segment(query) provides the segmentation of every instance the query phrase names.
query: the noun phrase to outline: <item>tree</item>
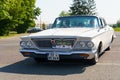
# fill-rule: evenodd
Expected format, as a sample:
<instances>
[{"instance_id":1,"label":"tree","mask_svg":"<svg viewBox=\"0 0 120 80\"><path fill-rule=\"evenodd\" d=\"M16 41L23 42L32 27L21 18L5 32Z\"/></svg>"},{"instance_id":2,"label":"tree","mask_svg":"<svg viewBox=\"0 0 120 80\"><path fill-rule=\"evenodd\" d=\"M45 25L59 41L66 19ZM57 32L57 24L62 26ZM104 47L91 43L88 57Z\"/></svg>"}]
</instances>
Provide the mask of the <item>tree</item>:
<instances>
[{"instance_id":1,"label":"tree","mask_svg":"<svg viewBox=\"0 0 120 80\"><path fill-rule=\"evenodd\" d=\"M120 27L120 19L119 19L116 24L117 27Z\"/></svg>"},{"instance_id":2,"label":"tree","mask_svg":"<svg viewBox=\"0 0 120 80\"><path fill-rule=\"evenodd\" d=\"M40 9L35 7L35 1L37 0L0 0L0 36L4 35L8 35L11 29L17 29L15 30L19 33L23 33L25 32L27 28L34 26L35 26L35 24L34 20L36 16L40 15L41 11L40 13Z\"/></svg>"},{"instance_id":3,"label":"tree","mask_svg":"<svg viewBox=\"0 0 120 80\"><path fill-rule=\"evenodd\" d=\"M37 0L23 0L22 7L24 7L24 11L25 15L22 19L22 21L25 23L20 24L16 27L16 31L19 33L23 33L30 27L34 27L35 25L34 19L36 19L36 16L39 16L41 12L40 9L41 8L35 8L35 1Z\"/></svg>"},{"instance_id":4,"label":"tree","mask_svg":"<svg viewBox=\"0 0 120 80\"><path fill-rule=\"evenodd\" d=\"M70 13L66 11L61 11L62 12L58 15L61 16L59 17L70 16Z\"/></svg>"},{"instance_id":5,"label":"tree","mask_svg":"<svg viewBox=\"0 0 120 80\"><path fill-rule=\"evenodd\" d=\"M14 4L12 4L10 5L8 0L1 0L0 3L0 36L7 35L9 34L10 26L10 25L12 22L11 23L12 17L9 13L10 6Z\"/></svg>"},{"instance_id":6,"label":"tree","mask_svg":"<svg viewBox=\"0 0 120 80\"><path fill-rule=\"evenodd\" d=\"M96 14L95 10L96 12L96 5L94 0L73 0L73 3L71 7L70 6L70 10L69 10L71 15L95 15Z\"/></svg>"},{"instance_id":7,"label":"tree","mask_svg":"<svg viewBox=\"0 0 120 80\"><path fill-rule=\"evenodd\" d=\"M36 20L38 15L39 16L41 12L41 9L38 7L34 9L34 17Z\"/></svg>"},{"instance_id":8,"label":"tree","mask_svg":"<svg viewBox=\"0 0 120 80\"><path fill-rule=\"evenodd\" d=\"M114 23L116 24L110 25L114 28L120 28L120 19L116 21L118 22Z\"/></svg>"},{"instance_id":9,"label":"tree","mask_svg":"<svg viewBox=\"0 0 120 80\"><path fill-rule=\"evenodd\" d=\"M46 24L44 22L42 25L42 29L45 30L46 28Z\"/></svg>"}]
</instances>

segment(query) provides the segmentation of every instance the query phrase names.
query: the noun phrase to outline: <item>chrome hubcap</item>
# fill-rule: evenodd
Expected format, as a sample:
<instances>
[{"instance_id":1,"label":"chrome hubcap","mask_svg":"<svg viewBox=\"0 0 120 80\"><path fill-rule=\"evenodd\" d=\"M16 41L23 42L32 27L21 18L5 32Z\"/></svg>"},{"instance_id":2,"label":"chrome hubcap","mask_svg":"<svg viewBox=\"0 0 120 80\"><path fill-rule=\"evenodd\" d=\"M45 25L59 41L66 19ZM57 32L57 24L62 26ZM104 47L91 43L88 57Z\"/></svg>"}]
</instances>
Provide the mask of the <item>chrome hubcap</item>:
<instances>
[{"instance_id":1,"label":"chrome hubcap","mask_svg":"<svg viewBox=\"0 0 120 80\"><path fill-rule=\"evenodd\" d=\"M95 56L95 62L98 62L98 53L96 53Z\"/></svg>"}]
</instances>

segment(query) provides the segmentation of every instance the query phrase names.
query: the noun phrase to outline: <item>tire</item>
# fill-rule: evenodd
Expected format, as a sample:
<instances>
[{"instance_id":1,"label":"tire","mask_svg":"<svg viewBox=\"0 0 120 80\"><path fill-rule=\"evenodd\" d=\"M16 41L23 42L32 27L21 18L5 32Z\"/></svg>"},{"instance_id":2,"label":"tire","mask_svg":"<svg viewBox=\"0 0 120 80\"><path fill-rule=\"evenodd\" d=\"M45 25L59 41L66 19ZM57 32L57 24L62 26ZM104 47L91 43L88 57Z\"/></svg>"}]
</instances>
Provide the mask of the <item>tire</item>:
<instances>
[{"instance_id":1,"label":"tire","mask_svg":"<svg viewBox=\"0 0 120 80\"><path fill-rule=\"evenodd\" d=\"M33 58L36 63L40 63L41 61L41 59L39 58Z\"/></svg>"},{"instance_id":2,"label":"tire","mask_svg":"<svg viewBox=\"0 0 120 80\"><path fill-rule=\"evenodd\" d=\"M101 42L95 54L93 59L90 60L90 64L92 65L96 65L94 64L98 63L99 59L100 51L101 53L102 44Z\"/></svg>"},{"instance_id":3,"label":"tire","mask_svg":"<svg viewBox=\"0 0 120 80\"><path fill-rule=\"evenodd\" d=\"M111 46L110 46L105 50L108 51L111 49Z\"/></svg>"},{"instance_id":4,"label":"tire","mask_svg":"<svg viewBox=\"0 0 120 80\"><path fill-rule=\"evenodd\" d=\"M90 60L90 64L93 65L94 65L98 62L99 58L99 56L98 52L96 52L93 59Z\"/></svg>"}]
</instances>

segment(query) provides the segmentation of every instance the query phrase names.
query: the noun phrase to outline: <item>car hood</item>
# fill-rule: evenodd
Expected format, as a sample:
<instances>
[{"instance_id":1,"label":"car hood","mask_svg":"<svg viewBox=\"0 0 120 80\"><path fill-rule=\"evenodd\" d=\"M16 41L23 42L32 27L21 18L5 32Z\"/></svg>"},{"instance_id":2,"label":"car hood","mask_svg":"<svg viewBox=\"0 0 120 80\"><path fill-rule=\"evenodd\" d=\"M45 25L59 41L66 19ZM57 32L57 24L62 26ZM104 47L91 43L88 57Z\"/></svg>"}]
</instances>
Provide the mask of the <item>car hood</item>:
<instances>
[{"instance_id":1,"label":"car hood","mask_svg":"<svg viewBox=\"0 0 120 80\"><path fill-rule=\"evenodd\" d=\"M53 28L55 29L50 29L46 30L36 33L29 35L29 37L43 38L62 38L60 37L67 38L73 38L76 37L74 38L79 37L92 37L96 35L97 33L96 34L97 30L93 28Z\"/></svg>"}]
</instances>

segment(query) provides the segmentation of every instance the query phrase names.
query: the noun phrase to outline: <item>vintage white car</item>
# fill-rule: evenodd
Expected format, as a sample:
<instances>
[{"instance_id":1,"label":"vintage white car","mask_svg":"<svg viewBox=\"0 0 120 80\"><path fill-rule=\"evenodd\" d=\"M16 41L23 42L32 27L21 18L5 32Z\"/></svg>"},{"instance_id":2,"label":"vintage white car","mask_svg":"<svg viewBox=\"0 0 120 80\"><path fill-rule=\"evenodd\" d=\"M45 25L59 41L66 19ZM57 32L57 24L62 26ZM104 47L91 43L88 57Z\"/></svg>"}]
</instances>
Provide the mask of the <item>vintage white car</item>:
<instances>
[{"instance_id":1,"label":"vintage white car","mask_svg":"<svg viewBox=\"0 0 120 80\"><path fill-rule=\"evenodd\" d=\"M56 18L51 28L37 33L31 34L29 36L25 36L21 37L20 45L21 47L20 51L24 57L33 57L36 62L40 62L41 59L44 59L52 61L58 61L62 59L76 59L80 60L81 59L85 59L89 60L90 63L94 64L98 62L99 55L103 53L105 50L109 50L110 48L111 43L112 43L115 36L113 28L106 24L105 20L104 19L97 16L68 16L64 17L60 17Z\"/></svg>"}]
</instances>

